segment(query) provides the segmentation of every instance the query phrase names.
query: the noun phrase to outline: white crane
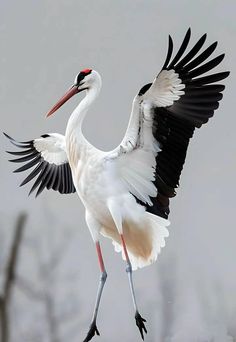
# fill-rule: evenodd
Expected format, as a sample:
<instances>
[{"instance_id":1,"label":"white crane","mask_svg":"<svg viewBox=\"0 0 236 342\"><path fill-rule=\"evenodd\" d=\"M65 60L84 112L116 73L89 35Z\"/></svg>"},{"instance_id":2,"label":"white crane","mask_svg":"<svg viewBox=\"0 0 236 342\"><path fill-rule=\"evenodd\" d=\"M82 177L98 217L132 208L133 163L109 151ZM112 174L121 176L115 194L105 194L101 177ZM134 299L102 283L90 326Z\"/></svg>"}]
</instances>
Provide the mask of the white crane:
<instances>
[{"instance_id":1,"label":"white crane","mask_svg":"<svg viewBox=\"0 0 236 342\"><path fill-rule=\"evenodd\" d=\"M13 172L20 172L35 167L21 184L25 184L37 176L30 193L38 187L36 196L46 188L56 190L63 194L77 192L85 207L85 218L97 250L101 276L91 326L84 341L90 341L95 334L99 334L96 324L97 315L102 292L107 276L101 252L100 241L101 235L111 238L116 251L121 252L126 265L135 313L136 323L143 339L146 332L145 321L140 315L136 301L132 277L132 270L152 264L157 258L168 234L169 198L174 197L186 155L187 147L196 127L199 128L212 117L222 97L223 85L214 83L227 77L230 72L221 72L202 77L198 77L216 67L224 58L223 54L216 57L205 63L217 46L217 41L204 50L202 47L206 39L206 34L202 36L192 48L185 54L192 33L189 28L178 51L172 60L173 44L170 35L167 57L162 69L152 82L142 87L133 100L131 116L126 133L120 145L111 152L104 152L96 148L87 141L82 132L82 123L88 110L100 92L102 82L99 73L90 69L82 70L76 77L73 85L49 112L47 116L51 115L75 94L85 90L86 95L72 113L67 124L65 136L54 133L45 134L34 140L19 142L5 134L13 144L23 150L9 153L19 157L11 162L28 162Z\"/></svg>"}]
</instances>

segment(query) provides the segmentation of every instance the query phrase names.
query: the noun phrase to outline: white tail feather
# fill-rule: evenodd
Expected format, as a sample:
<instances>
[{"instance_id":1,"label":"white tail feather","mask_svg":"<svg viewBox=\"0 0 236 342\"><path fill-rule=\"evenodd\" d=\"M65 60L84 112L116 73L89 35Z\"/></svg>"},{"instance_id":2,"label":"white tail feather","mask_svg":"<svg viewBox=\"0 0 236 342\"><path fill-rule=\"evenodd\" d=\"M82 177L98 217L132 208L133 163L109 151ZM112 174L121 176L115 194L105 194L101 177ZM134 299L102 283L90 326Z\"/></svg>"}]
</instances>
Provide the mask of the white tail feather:
<instances>
[{"instance_id":1,"label":"white tail feather","mask_svg":"<svg viewBox=\"0 0 236 342\"><path fill-rule=\"evenodd\" d=\"M167 227L170 223L169 221L153 214L146 212L144 220L140 223L135 222L127 221L123 223L123 232L125 240L133 270L147 266L153 263L157 260L157 257L161 250L165 245L165 238L169 236L169 233ZM122 252L122 256L125 261L125 257L120 243L120 238L117 230L106 228L104 227L101 232L105 236L111 238L116 252Z\"/></svg>"}]
</instances>

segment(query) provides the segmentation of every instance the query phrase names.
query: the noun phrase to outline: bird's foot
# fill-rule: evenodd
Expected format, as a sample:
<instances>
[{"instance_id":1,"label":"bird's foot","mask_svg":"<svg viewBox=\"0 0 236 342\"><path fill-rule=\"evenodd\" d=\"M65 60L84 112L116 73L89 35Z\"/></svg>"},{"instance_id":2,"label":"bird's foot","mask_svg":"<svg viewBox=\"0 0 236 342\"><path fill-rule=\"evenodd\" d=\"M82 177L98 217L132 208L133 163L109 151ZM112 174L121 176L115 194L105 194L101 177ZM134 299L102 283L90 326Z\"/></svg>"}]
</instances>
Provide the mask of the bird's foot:
<instances>
[{"instance_id":1,"label":"bird's foot","mask_svg":"<svg viewBox=\"0 0 236 342\"><path fill-rule=\"evenodd\" d=\"M147 321L143 318L141 316L138 311L136 311L135 316L136 324L140 332L142 338L144 341L144 331L147 335L147 330L144 323L145 322Z\"/></svg>"},{"instance_id":2,"label":"bird's foot","mask_svg":"<svg viewBox=\"0 0 236 342\"><path fill-rule=\"evenodd\" d=\"M87 342L91 340L95 335L95 334L99 336L100 336L100 334L98 330L96 325L96 321L93 321L90 326L89 332L88 332L86 337L83 341L83 342Z\"/></svg>"}]
</instances>

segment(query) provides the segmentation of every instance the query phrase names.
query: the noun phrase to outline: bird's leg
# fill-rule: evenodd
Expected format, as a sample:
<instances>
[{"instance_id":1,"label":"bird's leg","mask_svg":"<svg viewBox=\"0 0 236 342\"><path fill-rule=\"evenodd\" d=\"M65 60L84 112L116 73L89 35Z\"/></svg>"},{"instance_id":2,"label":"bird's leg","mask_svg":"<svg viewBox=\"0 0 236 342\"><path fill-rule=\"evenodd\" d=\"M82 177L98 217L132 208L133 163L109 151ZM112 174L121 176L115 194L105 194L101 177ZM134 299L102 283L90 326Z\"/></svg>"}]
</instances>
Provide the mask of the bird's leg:
<instances>
[{"instance_id":1,"label":"bird's leg","mask_svg":"<svg viewBox=\"0 0 236 342\"><path fill-rule=\"evenodd\" d=\"M100 224L87 209L86 211L86 216L85 214L86 221L94 242L96 246L96 249L98 257L99 265L101 273L99 285L93 315L92 320L89 331L84 341L82 342L87 342L91 340L95 334L100 335L96 325L96 321L100 302L104 285L106 281L107 275L105 268L100 245L99 240L99 232L101 228Z\"/></svg>"},{"instance_id":2,"label":"bird's leg","mask_svg":"<svg viewBox=\"0 0 236 342\"><path fill-rule=\"evenodd\" d=\"M123 234L120 234L123 250L127 264L126 271L128 275L129 283L131 291L133 303L135 311L135 316L136 324L140 332L142 338L144 341L144 332L147 333L147 328L146 330L145 324L146 320L140 315L137 305L136 299L133 282L132 271L132 266L129 258L127 249L124 238Z\"/></svg>"},{"instance_id":3,"label":"bird's leg","mask_svg":"<svg viewBox=\"0 0 236 342\"><path fill-rule=\"evenodd\" d=\"M95 305L92 320L89 331L86 337L83 342L87 342L91 340L95 334L100 335L100 334L97 328L96 323L97 316L100 302L104 285L106 281L107 277L107 272L106 272L103 259L100 244L98 240L96 243L96 248L98 257L99 265L101 271L101 275L98 290Z\"/></svg>"},{"instance_id":4,"label":"bird's leg","mask_svg":"<svg viewBox=\"0 0 236 342\"><path fill-rule=\"evenodd\" d=\"M99 286L97 296L94 310L93 319L94 320L91 320L96 322L97 315L101 297L103 289L104 286L107 278L107 272L106 272L103 259L100 245L99 240L96 244L96 247L101 273Z\"/></svg>"},{"instance_id":5,"label":"bird's leg","mask_svg":"<svg viewBox=\"0 0 236 342\"><path fill-rule=\"evenodd\" d=\"M135 311L135 315L136 325L138 326L142 339L144 339L144 332L147 333L147 331L144 322L146 322L147 321L143 318L142 318L138 310L134 289L132 274L132 266L129 257L123 234L122 215L121 216L120 206L117 202L115 198L110 198L107 203L110 212L116 227L120 235L122 244L123 250L127 264L127 268L126 269L128 276L131 292Z\"/></svg>"}]
</instances>

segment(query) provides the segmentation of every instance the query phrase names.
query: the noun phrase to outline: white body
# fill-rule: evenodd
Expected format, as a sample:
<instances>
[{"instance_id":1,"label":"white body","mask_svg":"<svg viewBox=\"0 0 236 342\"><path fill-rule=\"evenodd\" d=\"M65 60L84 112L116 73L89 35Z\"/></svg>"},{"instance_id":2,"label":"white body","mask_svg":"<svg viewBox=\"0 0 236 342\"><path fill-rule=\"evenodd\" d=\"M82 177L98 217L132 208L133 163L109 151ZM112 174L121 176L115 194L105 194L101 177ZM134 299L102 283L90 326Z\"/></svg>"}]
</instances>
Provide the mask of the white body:
<instances>
[{"instance_id":1,"label":"white body","mask_svg":"<svg viewBox=\"0 0 236 342\"><path fill-rule=\"evenodd\" d=\"M97 149L86 140L82 133L82 123L89 107L96 98L101 88L101 79L98 73L93 71L92 84L85 97L74 111L69 119L65 136L67 157L72 171L73 181L77 192L86 209L86 220L94 241L98 241L100 233L112 239L115 246L116 251L121 251L119 234L123 232L133 269L147 265L155 261L160 250L165 245L164 238L169 235L166 227L170 222L146 212L144 207L138 204L131 192L140 199L151 204L150 196L156 196L157 191L152 182L154 180L155 158L158 148L151 133L151 126L143 127L143 138L142 147L137 149L132 148L136 143L138 126L136 121L140 118L135 116L137 104L135 98L129 127L122 142L124 147L120 147L110 152L104 152Z\"/></svg>"},{"instance_id":2,"label":"white body","mask_svg":"<svg viewBox=\"0 0 236 342\"><path fill-rule=\"evenodd\" d=\"M37 178L29 193L38 188L36 196L46 188L65 193L77 192L86 208L86 220L94 241L99 242L100 233L112 239L117 251L121 250L120 243L128 248L129 256L125 250L126 258L130 257L133 268L145 266L156 260L158 254L165 243L164 238L169 235L166 227L170 223L166 219L150 214L153 199L155 205L153 211L167 218L169 213L169 198L175 196L175 190L178 186L181 173L184 164L189 142L193 135L195 128L199 128L213 116L223 95L224 85L215 83L227 77L230 72L223 72L202 76L216 67L224 58L222 54L206 62L217 46L217 41L204 50L201 49L206 39L205 33L186 54L192 32L189 28L179 49L172 60L173 42L170 36L167 55L162 69L152 82L143 86L133 100L132 110L127 130L121 143L116 149L107 153L98 150L87 141L82 133L82 122L89 108L98 95L101 88L101 77L95 70L83 69L76 77L73 85L46 115L51 115L70 98L81 91L86 90L86 95L73 112L68 122L65 137L59 134L46 134L32 141L18 142L6 135L15 146L29 150L8 153L23 157L12 160L12 162L28 162L14 172L21 172L37 165L21 184L22 186L34 178ZM161 147L163 151L158 155ZM160 191L158 195L156 185Z\"/></svg>"},{"instance_id":3,"label":"white body","mask_svg":"<svg viewBox=\"0 0 236 342\"><path fill-rule=\"evenodd\" d=\"M121 143L115 150L106 153L97 149L86 140L82 133L82 122L89 108L98 95L101 87L101 77L95 70L83 69L76 77L73 85L52 108L46 116L51 115L73 96L81 91L86 90L86 95L73 112L67 124L65 136L56 133L42 135L41 138L23 142L18 142L6 134L5 135L11 142L22 150L8 153L19 156L11 162L27 162L14 172L21 172L36 166L20 185L23 185L36 178L30 193L37 188L36 197L46 188L58 191L62 194L77 192L86 209L86 221L96 246L101 274L92 322L88 333L84 341L90 341L95 334L99 335L96 322L100 300L107 275L99 242L101 234L111 239L117 252L123 252L134 306L136 324L143 340L146 332L145 319L140 315L136 301L131 270L148 265L156 260L168 234L169 221L148 212L151 211L165 217L169 215L169 198L175 196L186 155L189 142L193 135L195 128L199 128L213 116L223 95L224 85L215 83L227 77L230 72L223 72L202 76L217 66L224 59L224 53L205 63L217 46L216 42L203 51L201 49L206 39L206 34L202 36L192 48L185 54L192 33L189 28L179 49L172 60L173 42L170 35L167 56L161 71L152 82L143 86L133 100L132 110L127 130Z\"/></svg>"}]
</instances>

